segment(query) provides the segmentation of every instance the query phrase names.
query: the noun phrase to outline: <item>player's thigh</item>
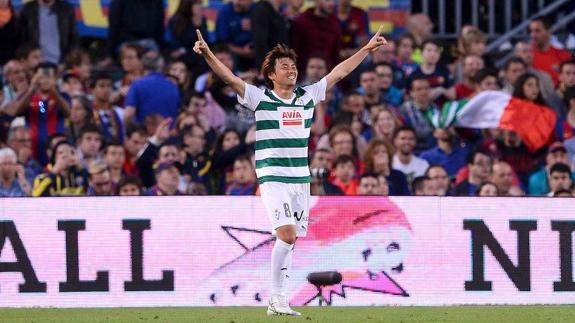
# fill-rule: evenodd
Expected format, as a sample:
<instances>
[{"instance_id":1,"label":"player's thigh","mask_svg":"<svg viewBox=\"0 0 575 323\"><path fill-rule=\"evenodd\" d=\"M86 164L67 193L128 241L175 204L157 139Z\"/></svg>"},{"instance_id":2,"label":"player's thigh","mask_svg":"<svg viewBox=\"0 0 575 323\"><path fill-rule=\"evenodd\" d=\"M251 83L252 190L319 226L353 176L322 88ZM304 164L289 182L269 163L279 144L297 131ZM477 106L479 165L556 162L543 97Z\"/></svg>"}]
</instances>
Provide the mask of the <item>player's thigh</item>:
<instances>
[{"instance_id":1,"label":"player's thigh","mask_svg":"<svg viewBox=\"0 0 575 323\"><path fill-rule=\"evenodd\" d=\"M266 211L274 229L286 225L295 225L296 222L292 212L292 207L291 205L289 188L285 183L267 182L260 185L260 192Z\"/></svg>"}]
</instances>

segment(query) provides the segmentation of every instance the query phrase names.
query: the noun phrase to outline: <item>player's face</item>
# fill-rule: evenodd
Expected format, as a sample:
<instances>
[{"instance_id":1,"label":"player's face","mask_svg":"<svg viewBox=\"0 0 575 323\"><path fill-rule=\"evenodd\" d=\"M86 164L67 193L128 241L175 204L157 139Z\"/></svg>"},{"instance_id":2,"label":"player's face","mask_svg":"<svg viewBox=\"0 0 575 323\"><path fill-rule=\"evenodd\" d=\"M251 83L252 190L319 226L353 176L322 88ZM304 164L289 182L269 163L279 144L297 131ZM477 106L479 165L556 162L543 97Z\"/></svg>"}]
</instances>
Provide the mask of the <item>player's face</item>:
<instances>
[{"instance_id":1,"label":"player's face","mask_svg":"<svg viewBox=\"0 0 575 323\"><path fill-rule=\"evenodd\" d=\"M285 57L276 60L274 72L269 75L270 79L275 83L281 86L295 86L297 79L298 72L297 71L297 67L295 63L292 59Z\"/></svg>"}]
</instances>

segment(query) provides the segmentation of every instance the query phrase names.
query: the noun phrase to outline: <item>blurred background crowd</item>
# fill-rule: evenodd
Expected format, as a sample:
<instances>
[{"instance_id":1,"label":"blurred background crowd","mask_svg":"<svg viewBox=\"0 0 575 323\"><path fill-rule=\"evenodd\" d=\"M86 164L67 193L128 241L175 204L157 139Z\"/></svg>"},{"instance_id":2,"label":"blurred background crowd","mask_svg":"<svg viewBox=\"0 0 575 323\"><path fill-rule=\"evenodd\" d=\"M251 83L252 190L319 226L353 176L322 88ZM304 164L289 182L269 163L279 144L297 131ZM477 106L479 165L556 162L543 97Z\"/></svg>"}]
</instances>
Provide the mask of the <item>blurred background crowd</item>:
<instances>
[{"instance_id":1,"label":"blurred background crowd","mask_svg":"<svg viewBox=\"0 0 575 323\"><path fill-rule=\"evenodd\" d=\"M247 83L264 86L259 68L266 53L277 43L288 44L298 55L299 84L304 85L319 81L338 63L355 52L370 39L369 15L350 0L232 0L219 9L213 32L209 32L201 0L181 0L174 15L167 19L163 0L111 0L108 14L109 24L105 50L96 52L79 37L74 7L64 0L29 1L15 11L10 0L0 0L0 64L2 71L0 98L0 196L208 195L252 195L259 193L254 167L255 115L237 102L236 93L209 70L202 58L192 52L197 29L207 36L214 54ZM575 62L573 58L575 35L568 29L563 43L552 31L553 17L540 16L529 19L527 38L511 41L503 64L496 64L500 57L486 52L489 40L479 25L463 25L455 41L434 38L434 23L427 14L414 12L406 18L405 33L386 36L389 44L376 50L352 75L327 94L327 100L317 105L311 127L309 166L312 176L312 195L574 196L575 192ZM528 150L517 134L510 130L457 128L434 129L428 120L428 112L440 110L447 101L464 100L486 90L501 91L548 108L558 116L553 139L537 151Z\"/></svg>"}]
</instances>

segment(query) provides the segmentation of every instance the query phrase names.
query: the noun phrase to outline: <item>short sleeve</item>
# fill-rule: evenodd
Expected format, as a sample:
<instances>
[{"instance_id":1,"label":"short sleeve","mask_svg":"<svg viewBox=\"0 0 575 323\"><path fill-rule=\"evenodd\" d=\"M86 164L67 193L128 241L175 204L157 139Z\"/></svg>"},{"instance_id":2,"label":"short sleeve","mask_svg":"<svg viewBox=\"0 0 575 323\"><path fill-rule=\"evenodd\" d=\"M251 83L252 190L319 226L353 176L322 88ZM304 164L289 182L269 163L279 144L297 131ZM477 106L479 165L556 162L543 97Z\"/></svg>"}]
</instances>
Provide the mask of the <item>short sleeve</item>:
<instances>
[{"instance_id":1,"label":"short sleeve","mask_svg":"<svg viewBox=\"0 0 575 323\"><path fill-rule=\"evenodd\" d=\"M325 77L320 80L320 81L310 85L303 87L304 90L311 95L315 104L317 104L320 102L325 100L326 95L327 81Z\"/></svg>"},{"instance_id":2,"label":"short sleeve","mask_svg":"<svg viewBox=\"0 0 575 323\"><path fill-rule=\"evenodd\" d=\"M136 90L137 92L137 83L135 82L131 84L131 85L126 96L124 107L129 107L127 106L136 107L138 106L138 100Z\"/></svg>"},{"instance_id":3,"label":"short sleeve","mask_svg":"<svg viewBox=\"0 0 575 323\"><path fill-rule=\"evenodd\" d=\"M245 86L245 91L243 99L238 93L237 98L239 103L249 109L255 111L257 107L262 100L264 95L264 91L255 86L244 82Z\"/></svg>"}]
</instances>

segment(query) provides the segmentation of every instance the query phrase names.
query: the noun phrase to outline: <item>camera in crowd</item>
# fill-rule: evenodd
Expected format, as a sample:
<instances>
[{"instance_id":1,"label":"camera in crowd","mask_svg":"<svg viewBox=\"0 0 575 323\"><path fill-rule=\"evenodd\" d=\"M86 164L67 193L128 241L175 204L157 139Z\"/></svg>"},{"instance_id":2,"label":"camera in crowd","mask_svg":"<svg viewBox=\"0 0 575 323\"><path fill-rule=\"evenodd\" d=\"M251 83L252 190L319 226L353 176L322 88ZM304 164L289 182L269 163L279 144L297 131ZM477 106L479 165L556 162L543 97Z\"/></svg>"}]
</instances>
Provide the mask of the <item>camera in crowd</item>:
<instances>
[{"instance_id":1,"label":"camera in crowd","mask_svg":"<svg viewBox=\"0 0 575 323\"><path fill-rule=\"evenodd\" d=\"M329 176L329 170L325 168L310 168L310 172L311 174L312 180L318 182L322 182L328 178Z\"/></svg>"}]
</instances>

